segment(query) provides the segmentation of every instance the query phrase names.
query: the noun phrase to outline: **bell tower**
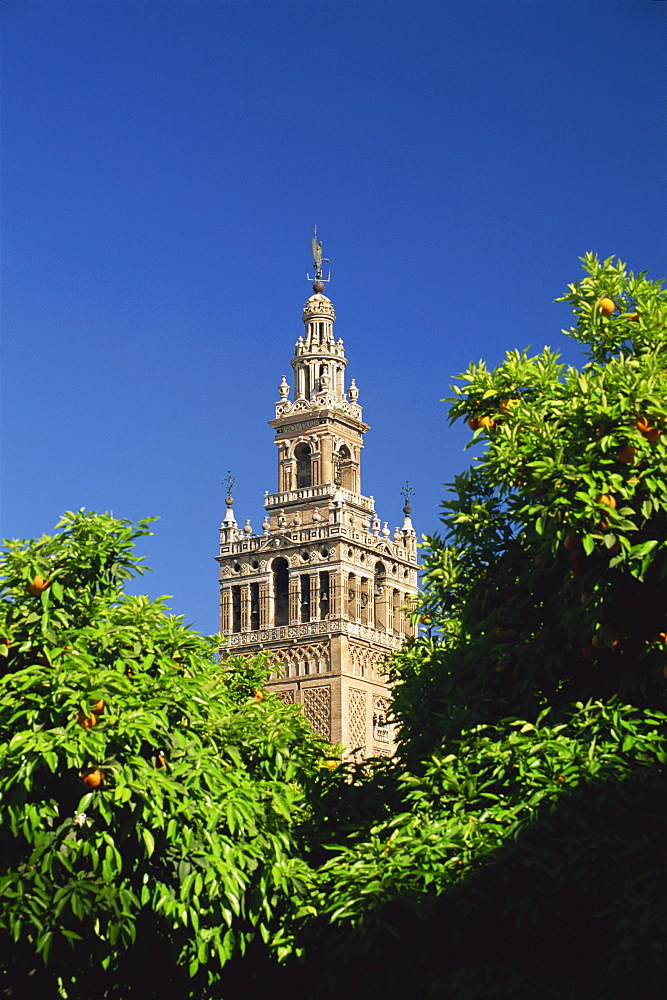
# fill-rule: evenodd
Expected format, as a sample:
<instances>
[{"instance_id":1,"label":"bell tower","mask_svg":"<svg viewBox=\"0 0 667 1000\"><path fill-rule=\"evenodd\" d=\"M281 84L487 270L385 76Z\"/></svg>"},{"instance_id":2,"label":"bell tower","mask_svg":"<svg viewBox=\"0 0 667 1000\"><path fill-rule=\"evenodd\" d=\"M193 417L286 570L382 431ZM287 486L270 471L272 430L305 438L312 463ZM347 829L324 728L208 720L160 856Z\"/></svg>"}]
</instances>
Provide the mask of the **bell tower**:
<instances>
[{"instance_id":1,"label":"bell tower","mask_svg":"<svg viewBox=\"0 0 667 1000\"><path fill-rule=\"evenodd\" d=\"M232 481L228 481L227 511L220 530L220 584L221 630L228 640L222 654L270 651L276 667L267 687L288 703L300 703L313 728L332 743L343 743L349 756L390 756L395 746L388 715L391 696L383 672L383 662L413 633L409 604L417 592L416 536L410 519L409 490L405 492L404 523L392 533L377 516L373 497L361 493L361 452L368 425L364 422L354 379L346 389L346 360L342 340L334 337L335 313L322 276L322 244L313 239L314 272L313 292L303 310L304 331L296 343L292 365L294 393L283 375L273 421L278 457L277 493L266 493L262 534L255 534L248 520L240 531L233 512Z\"/></svg>"}]
</instances>

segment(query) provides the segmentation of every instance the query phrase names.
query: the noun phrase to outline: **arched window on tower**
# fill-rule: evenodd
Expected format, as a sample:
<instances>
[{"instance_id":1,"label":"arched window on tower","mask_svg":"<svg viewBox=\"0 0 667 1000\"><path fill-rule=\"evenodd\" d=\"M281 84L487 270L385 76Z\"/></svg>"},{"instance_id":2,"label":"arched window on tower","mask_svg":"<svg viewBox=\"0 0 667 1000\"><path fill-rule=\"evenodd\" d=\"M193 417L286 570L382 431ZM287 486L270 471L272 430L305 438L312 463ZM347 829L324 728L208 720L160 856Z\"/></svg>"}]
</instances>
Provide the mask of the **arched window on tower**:
<instances>
[{"instance_id":1,"label":"arched window on tower","mask_svg":"<svg viewBox=\"0 0 667 1000\"><path fill-rule=\"evenodd\" d=\"M378 629L387 629L387 597L386 572L383 562L377 562L375 567L373 593L375 625Z\"/></svg>"},{"instance_id":2,"label":"arched window on tower","mask_svg":"<svg viewBox=\"0 0 667 1000\"><path fill-rule=\"evenodd\" d=\"M299 444L295 450L296 468L296 488L299 489L310 487L312 483L311 450L307 444Z\"/></svg>"},{"instance_id":3,"label":"arched window on tower","mask_svg":"<svg viewBox=\"0 0 667 1000\"><path fill-rule=\"evenodd\" d=\"M232 630L235 634L241 631L241 590L240 586L234 586L231 588L232 594Z\"/></svg>"},{"instance_id":4,"label":"arched window on tower","mask_svg":"<svg viewBox=\"0 0 667 1000\"><path fill-rule=\"evenodd\" d=\"M357 617L357 581L354 574L350 573L348 576L347 599L347 616L351 619L355 620Z\"/></svg>"},{"instance_id":5,"label":"arched window on tower","mask_svg":"<svg viewBox=\"0 0 667 1000\"><path fill-rule=\"evenodd\" d=\"M322 621L329 616L330 600L330 579L329 572L321 572L319 575L319 601L320 605L319 610L319 616Z\"/></svg>"},{"instance_id":6,"label":"arched window on tower","mask_svg":"<svg viewBox=\"0 0 667 1000\"><path fill-rule=\"evenodd\" d=\"M343 444L339 449L336 455L335 462L337 473L337 480L342 487L352 492L357 492L356 471L349 448Z\"/></svg>"},{"instance_id":7,"label":"arched window on tower","mask_svg":"<svg viewBox=\"0 0 667 1000\"><path fill-rule=\"evenodd\" d=\"M274 626L284 626L289 624L289 583L288 564L286 559L282 558L276 558L272 564L274 591Z\"/></svg>"}]
</instances>

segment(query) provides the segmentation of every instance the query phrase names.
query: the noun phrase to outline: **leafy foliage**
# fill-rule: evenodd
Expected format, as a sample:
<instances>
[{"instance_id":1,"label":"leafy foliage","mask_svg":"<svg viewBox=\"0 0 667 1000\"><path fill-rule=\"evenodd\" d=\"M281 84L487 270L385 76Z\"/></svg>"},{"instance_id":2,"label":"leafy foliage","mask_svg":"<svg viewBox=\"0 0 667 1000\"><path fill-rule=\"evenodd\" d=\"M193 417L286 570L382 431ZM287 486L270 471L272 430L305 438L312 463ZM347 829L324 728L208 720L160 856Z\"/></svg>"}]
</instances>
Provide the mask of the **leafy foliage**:
<instances>
[{"instance_id":1,"label":"leafy foliage","mask_svg":"<svg viewBox=\"0 0 667 1000\"><path fill-rule=\"evenodd\" d=\"M447 536L427 538L422 616L431 621L430 634L399 657L396 669L398 711L403 721L403 745L418 757L456 728L512 714L534 720L541 710L616 694L636 705L665 706L667 654L667 408L667 295L657 283L627 273L624 264L584 257L585 278L567 290L578 323L568 333L584 347L590 359L582 370L564 366L549 348L535 357L513 350L495 371L475 363L461 377L451 401L451 420L468 419L475 444L484 440L486 447L480 459L452 485L453 498L444 505Z\"/></svg>"},{"instance_id":2,"label":"leafy foliage","mask_svg":"<svg viewBox=\"0 0 667 1000\"><path fill-rule=\"evenodd\" d=\"M496 370L476 364L461 376L451 402L451 420L466 419L483 454L454 484L444 509L445 537L428 538L419 615L427 632L400 651L391 667L400 732L400 759L346 764L312 734L301 715L264 692L264 658L229 660L226 672L216 662L217 639L203 640L167 614L162 603L123 596L122 582L139 569L131 545L148 527L85 514L67 514L59 536L9 544L0 614L0 720L6 740L0 747L0 935L8 995L23 996L36 953L49 962L51 997L231 997L247 1000L273 995L466 1000L625 1000L629 995L662 1000L667 971L663 929L667 921L667 401L667 297L660 285L628 273L622 263L585 256L585 277L566 292L577 322L569 333L588 353L584 368L565 367L554 352L511 352Z\"/></svg>"},{"instance_id":3,"label":"leafy foliage","mask_svg":"<svg viewBox=\"0 0 667 1000\"><path fill-rule=\"evenodd\" d=\"M623 264L586 256L584 280L567 290L578 322L569 333L589 354L583 370L564 366L549 348L535 357L514 351L492 372L481 362L463 374L451 400L451 418L468 420L475 444L486 447L470 471L457 478L443 513L447 536L427 539L424 586L419 614L427 633L402 649L392 664L401 758L391 780L382 774L385 804L376 808L376 819L347 827L318 872L313 939L328 931L331 997L355 987L371 997L427 996L460 999L526 997L616 1000L632 995L662 997L667 965L661 930L667 918L667 868L663 862L667 820L667 580L667 398L667 301L661 286L627 273ZM372 798L377 778L365 790Z\"/></svg>"},{"instance_id":4,"label":"leafy foliage","mask_svg":"<svg viewBox=\"0 0 667 1000\"><path fill-rule=\"evenodd\" d=\"M398 795L389 815L353 836L318 872L319 917L310 933L327 938L332 997L355 985L370 997L444 996L458 1000L481 997L624 998L632 988L643 996L660 998L664 984L662 929L667 913L667 869L663 850L667 801L665 719L662 713L598 702L574 706L568 722L550 723L548 709L534 724L512 719L463 732L452 752L435 752L420 774L406 772L398 777Z\"/></svg>"},{"instance_id":5,"label":"leafy foliage","mask_svg":"<svg viewBox=\"0 0 667 1000\"><path fill-rule=\"evenodd\" d=\"M280 908L297 906L308 890L310 873L295 851L294 830L305 810L305 781L321 760L325 750L299 713L260 690L267 671L264 660L232 662L226 672L217 663L218 639L202 639L165 611L164 602L123 595L122 584L139 566L131 546L149 527L80 512L66 514L55 536L10 544L2 565L0 716L3 742L0 746L0 925L5 973L22 996L38 955L48 964L62 996L102 996L112 983L124 996L164 994L165 981L182 979L179 995L203 996L231 955L258 937L278 956L295 946L281 929Z\"/></svg>"}]
</instances>

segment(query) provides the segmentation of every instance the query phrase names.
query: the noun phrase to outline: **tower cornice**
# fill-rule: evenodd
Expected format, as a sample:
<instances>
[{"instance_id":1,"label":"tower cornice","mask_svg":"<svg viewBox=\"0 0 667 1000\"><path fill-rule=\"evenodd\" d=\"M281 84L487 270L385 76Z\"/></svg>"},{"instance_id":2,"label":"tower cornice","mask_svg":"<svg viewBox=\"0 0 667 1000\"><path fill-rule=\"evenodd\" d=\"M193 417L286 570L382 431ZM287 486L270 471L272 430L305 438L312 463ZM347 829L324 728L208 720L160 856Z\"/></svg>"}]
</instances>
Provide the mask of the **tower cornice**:
<instances>
[{"instance_id":1,"label":"tower cornice","mask_svg":"<svg viewBox=\"0 0 667 1000\"><path fill-rule=\"evenodd\" d=\"M337 408L329 409L310 409L296 410L292 409L277 415L275 419L268 421L269 426L273 427L277 433L288 432L290 427L300 428L298 432L302 431L300 424L306 422L314 432L319 426L324 429L328 426L340 424L350 430L364 435L371 427L351 412ZM304 415L308 418L305 422Z\"/></svg>"}]
</instances>

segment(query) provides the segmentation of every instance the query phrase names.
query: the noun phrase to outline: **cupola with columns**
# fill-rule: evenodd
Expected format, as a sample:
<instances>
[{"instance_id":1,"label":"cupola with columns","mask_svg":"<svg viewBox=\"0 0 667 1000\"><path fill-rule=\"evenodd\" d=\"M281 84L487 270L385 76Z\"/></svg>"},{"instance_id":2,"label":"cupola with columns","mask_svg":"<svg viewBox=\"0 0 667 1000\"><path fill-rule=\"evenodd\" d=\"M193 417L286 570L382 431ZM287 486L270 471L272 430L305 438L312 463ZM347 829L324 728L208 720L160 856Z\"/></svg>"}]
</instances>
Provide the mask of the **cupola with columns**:
<instances>
[{"instance_id":1,"label":"cupola with columns","mask_svg":"<svg viewBox=\"0 0 667 1000\"><path fill-rule=\"evenodd\" d=\"M363 422L354 379L346 389L346 360L342 340L334 337L335 314L322 277L322 244L313 239L314 291L303 309L304 334L297 339L292 365L294 392L283 375L273 421L278 452L278 491L264 495L266 512L260 534L255 534L248 519L240 529L233 512L232 479L228 477L227 511L220 530L221 629L227 640L222 655L270 650L275 667L268 688L288 703L299 703L315 729L332 743L343 743L349 756L391 755L395 739L388 716L391 697L382 663L413 633L410 605L417 592L416 536L410 518L409 493L406 489L402 525L392 533L376 514L374 497L361 494L361 452L368 425Z\"/></svg>"}]
</instances>

